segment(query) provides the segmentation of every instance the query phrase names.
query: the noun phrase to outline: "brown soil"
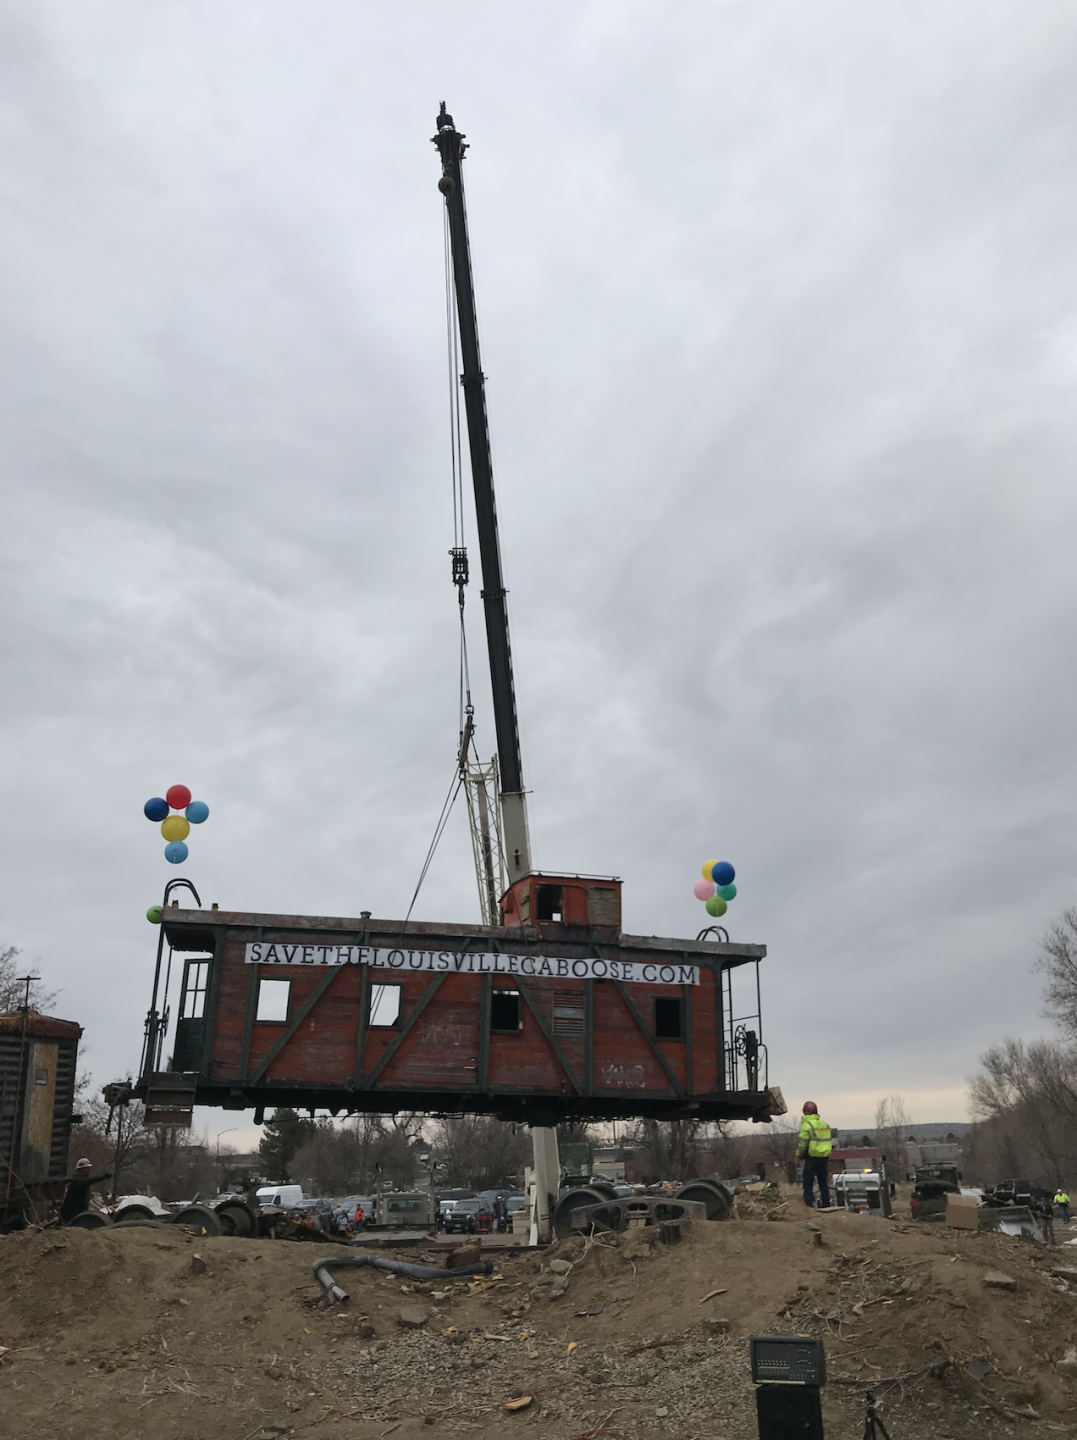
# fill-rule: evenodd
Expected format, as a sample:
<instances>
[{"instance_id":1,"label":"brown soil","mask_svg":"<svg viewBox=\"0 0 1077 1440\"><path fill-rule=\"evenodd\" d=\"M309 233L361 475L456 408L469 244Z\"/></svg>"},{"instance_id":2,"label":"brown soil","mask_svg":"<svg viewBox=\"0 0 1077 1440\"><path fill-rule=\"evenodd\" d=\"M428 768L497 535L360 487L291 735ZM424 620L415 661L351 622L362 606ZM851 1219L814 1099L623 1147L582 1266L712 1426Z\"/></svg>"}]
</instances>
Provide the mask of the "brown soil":
<instances>
[{"instance_id":1,"label":"brown soil","mask_svg":"<svg viewBox=\"0 0 1077 1440\"><path fill-rule=\"evenodd\" d=\"M26 1232L0 1240L0 1437L129 1440L257 1440L273 1435L311 1435L311 1440L367 1440L470 1433L496 1440L526 1433L570 1440L605 1424L597 1440L699 1437L746 1440L757 1434L746 1338L753 1333L810 1333L825 1338L828 1372L824 1409L829 1440L862 1435L865 1389L873 1387L892 1440L939 1440L1077 1432L1077 1377L1059 1362L1077 1341L1077 1289L1050 1271L1072 1264L1077 1281L1077 1252L989 1234L831 1213L813 1215L790 1204L774 1216L691 1227L677 1245L659 1243L653 1230L568 1242L547 1252L498 1259L499 1280L456 1285L446 1300L370 1270L337 1272L350 1304L325 1309L309 1268L320 1249L297 1243L199 1238L167 1228ZM547 1263L557 1255L573 1261L566 1294L551 1299ZM428 1317L425 1329L405 1331L396 1324L401 1308L419 1305ZM987 1289L983 1274L998 1269L1014 1279L1016 1291ZM505 1401L531 1395L531 1405L509 1414ZM194 1254L205 1260L205 1273L191 1273ZM372 1323L375 1335L361 1340L360 1327ZM598 1316L576 1313L601 1304Z\"/></svg>"}]
</instances>

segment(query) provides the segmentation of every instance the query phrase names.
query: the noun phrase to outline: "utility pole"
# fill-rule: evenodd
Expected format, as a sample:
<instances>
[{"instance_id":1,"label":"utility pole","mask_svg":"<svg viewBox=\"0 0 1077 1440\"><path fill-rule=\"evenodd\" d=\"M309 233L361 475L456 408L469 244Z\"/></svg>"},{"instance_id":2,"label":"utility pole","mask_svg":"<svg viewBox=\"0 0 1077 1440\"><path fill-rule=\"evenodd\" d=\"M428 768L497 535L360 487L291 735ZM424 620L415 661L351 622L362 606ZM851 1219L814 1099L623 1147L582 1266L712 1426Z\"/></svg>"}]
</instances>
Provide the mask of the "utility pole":
<instances>
[{"instance_id":1,"label":"utility pole","mask_svg":"<svg viewBox=\"0 0 1077 1440\"><path fill-rule=\"evenodd\" d=\"M443 173L438 186L445 198L449 226L462 367L460 382L463 388L482 571L484 607L498 755L505 847L510 883L531 871L531 858L512 668L506 599L499 544L484 378L480 359L475 300L462 177L462 159L467 146L442 101L434 142L441 157Z\"/></svg>"}]
</instances>

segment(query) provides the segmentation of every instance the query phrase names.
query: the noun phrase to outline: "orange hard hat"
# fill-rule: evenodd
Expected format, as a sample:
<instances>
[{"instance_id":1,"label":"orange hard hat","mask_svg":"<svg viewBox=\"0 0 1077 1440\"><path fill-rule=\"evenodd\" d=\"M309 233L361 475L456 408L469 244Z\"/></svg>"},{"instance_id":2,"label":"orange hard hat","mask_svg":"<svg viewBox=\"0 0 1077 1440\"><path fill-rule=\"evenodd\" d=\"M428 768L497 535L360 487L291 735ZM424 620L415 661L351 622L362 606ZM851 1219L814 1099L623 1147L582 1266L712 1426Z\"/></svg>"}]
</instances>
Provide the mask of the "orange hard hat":
<instances>
[{"instance_id":1,"label":"orange hard hat","mask_svg":"<svg viewBox=\"0 0 1077 1440\"><path fill-rule=\"evenodd\" d=\"M810 1100L803 1103L802 1113L818 1114L818 1108L815 1102Z\"/></svg>"}]
</instances>

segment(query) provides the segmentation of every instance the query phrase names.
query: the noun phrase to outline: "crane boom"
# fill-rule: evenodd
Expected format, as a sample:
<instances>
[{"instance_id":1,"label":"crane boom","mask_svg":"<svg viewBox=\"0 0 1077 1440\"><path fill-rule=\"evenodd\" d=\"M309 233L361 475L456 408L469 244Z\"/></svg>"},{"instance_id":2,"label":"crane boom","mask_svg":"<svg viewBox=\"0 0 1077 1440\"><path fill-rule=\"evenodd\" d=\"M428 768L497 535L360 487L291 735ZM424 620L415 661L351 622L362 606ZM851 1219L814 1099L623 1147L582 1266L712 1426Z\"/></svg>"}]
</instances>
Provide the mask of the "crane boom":
<instances>
[{"instance_id":1,"label":"crane boom","mask_svg":"<svg viewBox=\"0 0 1077 1440\"><path fill-rule=\"evenodd\" d=\"M474 289L461 166L466 144L442 101L434 141L442 160L442 176L438 186L444 196L448 217L462 368L460 382L463 388L483 582L483 598L499 767L501 811L510 882L531 871L531 858L510 645L507 607L500 553L484 377L480 360Z\"/></svg>"}]
</instances>

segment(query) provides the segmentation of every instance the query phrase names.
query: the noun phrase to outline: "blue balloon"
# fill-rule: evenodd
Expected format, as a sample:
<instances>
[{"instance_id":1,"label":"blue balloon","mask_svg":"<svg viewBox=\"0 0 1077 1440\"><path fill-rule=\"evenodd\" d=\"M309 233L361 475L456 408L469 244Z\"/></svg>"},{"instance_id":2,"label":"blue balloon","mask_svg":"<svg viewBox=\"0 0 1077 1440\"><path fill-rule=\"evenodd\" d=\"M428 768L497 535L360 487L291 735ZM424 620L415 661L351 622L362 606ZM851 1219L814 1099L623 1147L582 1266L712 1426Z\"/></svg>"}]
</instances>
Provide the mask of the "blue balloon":
<instances>
[{"instance_id":1,"label":"blue balloon","mask_svg":"<svg viewBox=\"0 0 1077 1440\"><path fill-rule=\"evenodd\" d=\"M186 808L185 812L186 819L192 824L202 824L208 817L209 813L209 808L204 802L198 801L192 801Z\"/></svg>"},{"instance_id":2,"label":"blue balloon","mask_svg":"<svg viewBox=\"0 0 1077 1440\"><path fill-rule=\"evenodd\" d=\"M719 861L712 868L711 877L716 885L723 886L731 884L735 878L735 871L733 866L727 862Z\"/></svg>"},{"instance_id":3,"label":"blue balloon","mask_svg":"<svg viewBox=\"0 0 1077 1440\"><path fill-rule=\"evenodd\" d=\"M166 860L173 864L180 864L185 861L189 853L188 847L183 841L171 841L166 845L164 853Z\"/></svg>"},{"instance_id":4,"label":"blue balloon","mask_svg":"<svg viewBox=\"0 0 1077 1440\"><path fill-rule=\"evenodd\" d=\"M144 806L144 815L153 822L159 822L164 820L170 812L170 808L166 800L158 797L149 799Z\"/></svg>"}]
</instances>

